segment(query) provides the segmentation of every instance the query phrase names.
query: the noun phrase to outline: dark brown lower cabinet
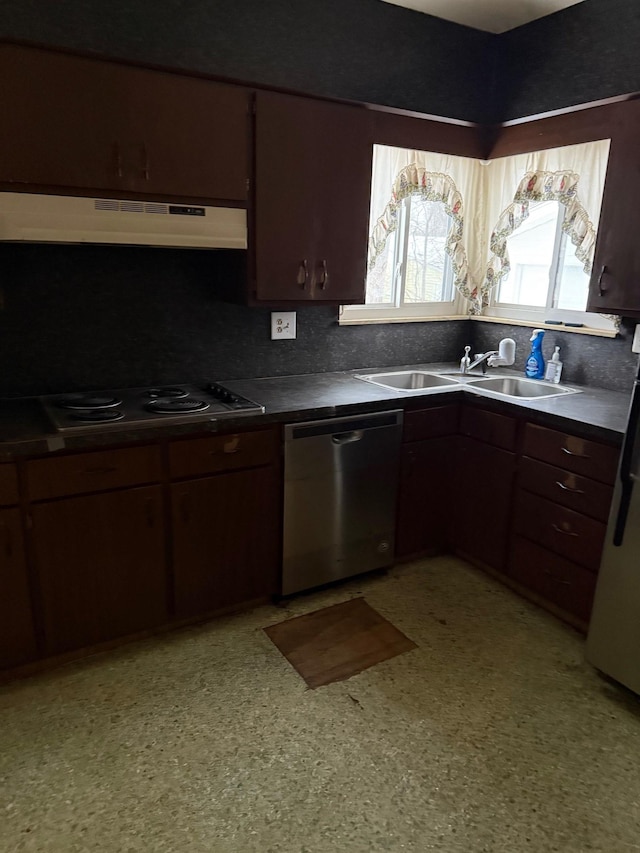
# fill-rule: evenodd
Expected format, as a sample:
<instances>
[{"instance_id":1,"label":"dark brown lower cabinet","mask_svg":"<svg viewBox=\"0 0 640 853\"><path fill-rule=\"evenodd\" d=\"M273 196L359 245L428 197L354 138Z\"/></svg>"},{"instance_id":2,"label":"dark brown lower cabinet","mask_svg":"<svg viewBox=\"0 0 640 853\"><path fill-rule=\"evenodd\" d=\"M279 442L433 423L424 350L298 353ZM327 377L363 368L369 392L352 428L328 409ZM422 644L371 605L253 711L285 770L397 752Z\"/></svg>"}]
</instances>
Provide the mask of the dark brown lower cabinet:
<instances>
[{"instance_id":1,"label":"dark brown lower cabinet","mask_svg":"<svg viewBox=\"0 0 640 853\"><path fill-rule=\"evenodd\" d=\"M178 617L194 616L275 594L278 590L279 552L281 517L281 498L276 465L174 483L171 488L173 528L173 557L176 611Z\"/></svg>"},{"instance_id":2,"label":"dark brown lower cabinet","mask_svg":"<svg viewBox=\"0 0 640 853\"><path fill-rule=\"evenodd\" d=\"M14 508L0 510L0 668L16 665L32 659L36 656L36 645L33 619L28 582L20 511Z\"/></svg>"},{"instance_id":3,"label":"dark brown lower cabinet","mask_svg":"<svg viewBox=\"0 0 640 853\"><path fill-rule=\"evenodd\" d=\"M35 504L32 509L35 563L39 580L46 654L54 654L91 645L149 628L167 621L167 578L165 552L163 494L160 485L114 491Z\"/></svg>"},{"instance_id":4,"label":"dark brown lower cabinet","mask_svg":"<svg viewBox=\"0 0 640 853\"><path fill-rule=\"evenodd\" d=\"M402 448L396 539L396 554L400 557L432 551L436 552L446 549L449 539L449 526L454 513L453 504L454 499L453 488L454 482L452 462L455 458L457 438L450 436L407 443Z\"/></svg>"},{"instance_id":5,"label":"dark brown lower cabinet","mask_svg":"<svg viewBox=\"0 0 640 853\"><path fill-rule=\"evenodd\" d=\"M458 446L456 488L451 508L453 523L455 549L465 555L499 571L505 571L516 458L517 454L468 437L461 437Z\"/></svg>"},{"instance_id":6,"label":"dark brown lower cabinet","mask_svg":"<svg viewBox=\"0 0 640 853\"><path fill-rule=\"evenodd\" d=\"M541 596L545 601L550 602L566 613L572 614L584 622L588 622L590 615L596 584L597 574L520 536L514 536L511 547L509 563L509 575L521 585Z\"/></svg>"}]
</instances>

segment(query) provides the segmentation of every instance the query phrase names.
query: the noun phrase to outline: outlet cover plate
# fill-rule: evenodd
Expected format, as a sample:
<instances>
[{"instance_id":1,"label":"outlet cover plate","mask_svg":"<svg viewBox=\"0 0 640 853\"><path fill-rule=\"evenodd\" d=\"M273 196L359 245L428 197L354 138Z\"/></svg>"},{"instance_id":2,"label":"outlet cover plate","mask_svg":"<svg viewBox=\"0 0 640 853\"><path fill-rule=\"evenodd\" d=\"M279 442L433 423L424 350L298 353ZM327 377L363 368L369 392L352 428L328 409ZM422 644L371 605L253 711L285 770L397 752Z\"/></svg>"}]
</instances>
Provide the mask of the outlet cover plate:
<instances>
[{"instance_id":1,"label":"outlet cover plate","mask_svg":"<svg viewBox=\"0 0 640 853\"><path fill-rule=\"evenodd\" d=\"M640 321L636 326L633 339L632 348L632 352L640 354Z\"/></svg>"},{"instance_id":2,"label":"outlet cover plate","mask_svg":"<svg viewBox=\"0 0 640 853\"><path fill-rule=\"evenodd\" d=\"M296 312L271 312L271 340L296 339Z\"/></svg>"}]
</instances>

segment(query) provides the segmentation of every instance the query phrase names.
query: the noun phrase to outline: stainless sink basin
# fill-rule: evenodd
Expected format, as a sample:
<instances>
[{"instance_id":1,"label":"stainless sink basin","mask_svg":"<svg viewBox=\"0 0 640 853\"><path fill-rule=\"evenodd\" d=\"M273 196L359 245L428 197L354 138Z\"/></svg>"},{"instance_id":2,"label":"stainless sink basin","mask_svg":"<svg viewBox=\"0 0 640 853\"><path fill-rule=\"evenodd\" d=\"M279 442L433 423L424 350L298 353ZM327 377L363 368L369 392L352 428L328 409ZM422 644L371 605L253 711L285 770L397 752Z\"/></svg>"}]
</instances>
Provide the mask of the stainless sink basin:
<instances>
[{"instance_id":1,"label":"stainless sink basin","mask_svg":"<svg viewBox=\"0 0 640 853\"><path fill-rule=\"evenodd\" d=\"M420 390L459 384L458 380L445 377L423 371L409 370L385 373L367 374L357 374L356 378L390 389L404 391Z\"/></svg>"},{"instance_id":2,"label":"stainless sink basin","mask_svg":"<svg viewBox=\"0 0 640 853\"><path fill-rule=\"evenodd\" d=\"M471 387L475 389L489 391L496 394L508 397L532 400L575 393L580 393L576 390L562 387L537 380L532 380L513 377L494 377L467 381L466 387Z\"/></svg>"}]
</instances>

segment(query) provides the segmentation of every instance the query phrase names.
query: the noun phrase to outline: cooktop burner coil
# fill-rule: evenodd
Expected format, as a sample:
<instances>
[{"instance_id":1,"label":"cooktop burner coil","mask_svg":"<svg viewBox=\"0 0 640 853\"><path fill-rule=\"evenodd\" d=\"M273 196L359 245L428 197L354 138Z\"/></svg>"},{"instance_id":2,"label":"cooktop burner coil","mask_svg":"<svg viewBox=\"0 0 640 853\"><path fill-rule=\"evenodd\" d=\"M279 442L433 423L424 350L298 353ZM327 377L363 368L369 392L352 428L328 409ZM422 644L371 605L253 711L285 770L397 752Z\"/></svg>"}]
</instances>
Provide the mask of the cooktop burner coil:
<instances>
[{"instance_id":1,"label":"cooktop burner coil","mask_svg":"<svg viewBox=\"0 0 640 853\"><path fill-rule=\"evenodd\" d=\"M122 404L122 400L114 396L95 394L88 394L86 395L72 395L60 399L57 403L58 406L65 409L74 410L103 409L116 407Z\"/></svg>"},{"instance_id":2,"label":"cooktop burner coil","mask_svg":"<svg viewBox=\"0 0 640 853\"><path fill-rule=\"evenodd\" d=\"M76 410L71 413L70 417L79 421L93 423L99 423L116 421L121 419L125 416L121 411L114 409L89 409L85 410Z\"/></svg>"},{"instance_id":3,"label":"cooktop burner coil","mask_svg":"<svg viewBox=\"0 0 640 853\"><path fill-rule=\"evenodd\" d=\"M147 391L145 395L146 396L155 400L156 399L184 398L189 396L189 392L183 388L177 387L164 387L160 388L152 388Z\"/></svg>"},{"instance_id":4,"label":"cooktop burner coil","mask_svg":"<svg viewBox=\"0 0 640 853\"><path fill-rule=\"evenodd\" d=\"M162 414L187 413L192 412L204 411L209 408L209 404L204 401L188 397L185 399L156 399L146 404L145 407L150 412Z\"/></svg>"}]
</instances>

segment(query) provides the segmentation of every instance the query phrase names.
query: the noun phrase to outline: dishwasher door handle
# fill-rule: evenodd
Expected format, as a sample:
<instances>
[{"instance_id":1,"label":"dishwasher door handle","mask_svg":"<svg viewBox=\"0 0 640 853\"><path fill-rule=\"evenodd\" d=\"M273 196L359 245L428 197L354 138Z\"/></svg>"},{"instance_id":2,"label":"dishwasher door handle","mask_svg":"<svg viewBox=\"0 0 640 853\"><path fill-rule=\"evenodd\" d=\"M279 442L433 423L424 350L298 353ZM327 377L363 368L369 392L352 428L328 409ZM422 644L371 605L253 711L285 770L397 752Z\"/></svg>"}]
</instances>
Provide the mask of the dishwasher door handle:
<instances>
[{"instance_id":1,"label":"dishwasher door handle","mask_svg":"<svg viewBox=\"0 0 640 853\"><path fill-rule=\"evenodd\" d=\"M363 438L364 432L363 430L355 430L348 432L340 433L332 435L332 443L336 445L343 445L359 441Z\"/></svg>"}]
</instances>

